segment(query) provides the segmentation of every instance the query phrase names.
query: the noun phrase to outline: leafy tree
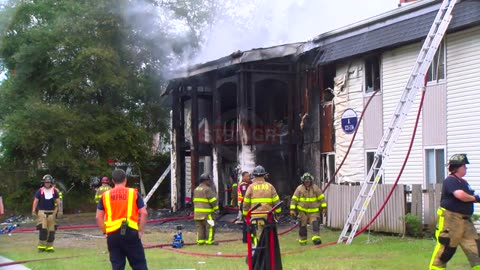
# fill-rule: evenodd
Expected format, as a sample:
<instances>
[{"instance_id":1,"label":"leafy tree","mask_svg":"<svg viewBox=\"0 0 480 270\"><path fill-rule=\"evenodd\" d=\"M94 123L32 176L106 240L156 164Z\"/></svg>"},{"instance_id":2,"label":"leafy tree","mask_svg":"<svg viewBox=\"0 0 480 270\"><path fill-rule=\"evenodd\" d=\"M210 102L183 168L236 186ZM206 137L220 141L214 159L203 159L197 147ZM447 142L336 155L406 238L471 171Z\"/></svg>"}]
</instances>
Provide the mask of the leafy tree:
<instances>
[{"instance_id":1,"label":"leafy tree","mask_svg":"<svg viewBox=\"0 0 480 270\"><path fill-rule=\"evenodd\" d=\"M160 87L165 84L165 70L173 66L173 61L190 54L198 47L201 33L195 30L195 25L205 25L209 18L207 9L198 9L204 1L147 1L138 6L138 1L115 0L24 0L9 2L0 8L0 57L4 69L8 70L7 78L0 83L0 159L0 169L10 182L18 181L14 175L5 172L12 170L20 170L32 181L44 173L50 173L67 184L84 182L94 175L100 175L111 172L106 160L115 159L134 163L140 166L152 158L152 136L159 133L168 134L165 122L167 114L160 97Z\"/></svg>"}]
</instances>

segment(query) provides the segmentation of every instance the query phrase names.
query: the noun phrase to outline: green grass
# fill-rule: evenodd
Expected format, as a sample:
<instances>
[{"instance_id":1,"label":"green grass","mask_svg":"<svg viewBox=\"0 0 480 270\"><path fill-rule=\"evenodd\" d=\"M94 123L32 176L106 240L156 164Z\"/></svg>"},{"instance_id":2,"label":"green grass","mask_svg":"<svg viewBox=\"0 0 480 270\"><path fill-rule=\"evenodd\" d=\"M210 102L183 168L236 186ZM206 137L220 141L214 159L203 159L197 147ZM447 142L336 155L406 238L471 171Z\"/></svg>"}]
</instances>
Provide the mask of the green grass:
<instances>
[{"instance_id":1,"label":"green grass","mask_svg":"<svg viewBox=\"0 0 480 270\"><path fill-rule=\"evenodd\" d=\"M340 270L345 269L427 269L435 243L432 239L414 239L365 233L355 239L351 245L337 245L315 248L310 243L305 247L299 246L297 242L297 229L287 234L279 237L282 252L300 252L282 256L283 269L289 270L330 269ZM10 236L6 235L0 235L0 255L16 261L47 258L78 256L70 259L29 262L24 265L30 268L50 270L55 269L75 270L80 269L111 269L105 239L84 237L75 234L71 231L58 231L55 243L56 252L52 254L37 253L36 248L38 236L36 233L15 233ZM245 258L229 258L185 255L173 251L160 248L148 248L146 253L149 269L207 269L211 270L246 269ZM185 246L181 251L196 252L208 254L229 254L246 255L246 245L239 241L222 243L217 246ZM170 244L175 230L175 225L168 229L147 225L147 232L142 241L146 245ZM468 262L460 248L457 253L449 264L449 269L470 269ZM240 232L221 228L217 235L216 240L240 238ZM321 232L323 243L336 242L339 232L326 229ZM195 242L195 231L184 231L185 242ZM98 230L78 230L74 232L100 236ZM280 232L286 229L281 227Z\"/></svg>"}]
</instances>

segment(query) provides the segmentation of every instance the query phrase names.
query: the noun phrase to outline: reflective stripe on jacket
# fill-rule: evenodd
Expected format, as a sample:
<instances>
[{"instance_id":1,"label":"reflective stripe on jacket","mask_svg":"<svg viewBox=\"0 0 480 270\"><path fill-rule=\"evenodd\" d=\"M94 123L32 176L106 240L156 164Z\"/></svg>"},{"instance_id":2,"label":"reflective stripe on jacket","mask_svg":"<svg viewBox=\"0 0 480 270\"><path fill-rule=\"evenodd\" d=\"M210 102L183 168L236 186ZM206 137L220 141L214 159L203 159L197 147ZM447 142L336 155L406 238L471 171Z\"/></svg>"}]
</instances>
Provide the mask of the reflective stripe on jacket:
<instances>
[{"instance_id":1,"label":"reflective stripe on jacket","mask_svg":"<svg viewBox=\"0 0 480 270\"><path fill-rule=\"evenodd\" d=\"M97 203L101 200L103 193L104 193L112 188L108 185L103 185L99 187L96 192L95 198L95 202Z\"/></svg>"},{"instance_id":2,"label":"reflective stripe on jacket","mask_svg":"<svg viewBox=\"0 0 480 270\"><path fill-rule=\"evenodd\" d=\"M238 203L239 203L243 202L246 191L248 189L249 183L245 182L241 182L238 186L237 190L238 196Z\"/></svg>"},{"instance_id":3,"label":"reflective stripe on jacket","mask_svg":"<svg viewBox=\"0 0 480 270\"><path fill-rule=\"evenodd\" d=\"M327 204L325 200L325 197L318 186L312 183L308 189L303 183L297 187L291 200L290 209L293 210L297 209L302 212L309 213L315 213L319 212L322 208L326 208Z\"/></svg>"},{"instance_id":4,"label":"reflective stripe on jacket","mask_svg":"<svg viewBox=\"0 0 480 270\"><path fill-rule=\"evenodd\" d=\"M194 212L194 220L203 220L207 218L207 216L213 213L219 209L218 202L212 189L207 185L202 183L195 189L193 194Z\"/></svg>"},{"instance_id":5,"label":"reflective stripe on jacket","mask_svg":"<svg viewBox=\"0 0 480 270\"><path fill-rule=\"evenodd\" d=\"M275 188L262 177L256 177L253 182L248 188L245 194L243 202L243 215L247 215L248 211L258 203L261 203L261 206L256 210L252 212L252 217L266 217L266 214L255 214L261 212L266 212L271 210L279 201L279 197L277 193ZM278 208L275 211L275 213L280 213L282 209Z\"/></svg>"},{"instance_id":6,"label":"reflective stripe on jacket","mask_svg":"<svg viewBox=\"0 0 480 270\"><path fill-rule=\"evenodd\" d=\"M106 218L105 225L105 230L107 234L117 231L121 226L123 221L127 222L127 226L133 229L138 230L138 208L136 204L138 197L138 193L135 189L131 188L116 187L104 193L102 198L105 211Z\"/></svg>"}]
</instances>

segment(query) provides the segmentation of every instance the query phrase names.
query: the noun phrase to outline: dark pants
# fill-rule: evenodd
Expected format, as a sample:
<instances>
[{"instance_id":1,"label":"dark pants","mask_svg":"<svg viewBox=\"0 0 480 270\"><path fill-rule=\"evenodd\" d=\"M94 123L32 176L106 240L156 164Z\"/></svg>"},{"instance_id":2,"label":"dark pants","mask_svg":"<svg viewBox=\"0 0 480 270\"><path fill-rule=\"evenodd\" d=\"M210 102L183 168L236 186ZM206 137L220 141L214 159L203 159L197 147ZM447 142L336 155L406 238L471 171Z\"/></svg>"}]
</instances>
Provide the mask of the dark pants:
<instances>
[{"instance_id":1,"label":"dark pants","mask_svg":"<svg viewBox=\"0 0 480 270\"><path fill-rule=\"evenodd\" d=\"M124 236L120 235L120 230L110 234L107 237L107 243L110 256L110 260L112 265L112 270L124 270L126 263L126 257L130 265L133 270L148 270L143 246L141 240L138 236L138 231L128 228Z\"/></svg>"}]
</instances>

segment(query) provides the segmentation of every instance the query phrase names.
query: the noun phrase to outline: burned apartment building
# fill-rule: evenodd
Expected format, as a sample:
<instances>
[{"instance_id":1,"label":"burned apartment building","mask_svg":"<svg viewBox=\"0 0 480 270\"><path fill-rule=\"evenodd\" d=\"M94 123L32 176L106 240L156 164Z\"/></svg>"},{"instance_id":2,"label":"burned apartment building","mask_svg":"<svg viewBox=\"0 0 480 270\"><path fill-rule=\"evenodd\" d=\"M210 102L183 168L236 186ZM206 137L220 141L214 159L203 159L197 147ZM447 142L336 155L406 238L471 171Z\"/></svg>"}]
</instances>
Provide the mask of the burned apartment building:
<instances>
[{"instance_id":1,"label":"burned apartment building","mask_svg":"<svg viewBox=\"0 0 480 270\"><path fill-rule=\"evenodd\" d=\"M221 198L228 204L225 198L226 190L231 186L232 176L235 172L247 171L251 172L257 163L263 165L269 173L269 179L275 186L281 195L289 195L299 182L299 175L308 169L320 173L320 159L315 153L319 151L329 151L333 149L332 141L322 146L319 107L314 105L321 97L319 89L323 88L321 75L318 69L309 70L308 63L302 63L297 54L303 43L290 44L235 53L226 57L194 67L170 82L168 92L172 97L172 160L173 168L172 179L176 179L176 189L186 191L178 193L181 201L189 201L189 197L198 177L204 172L210 173ZM332 83L334 74L330 73L330 80ZM332 137L331 129L328 134Z\"/></svg>"},{"instance_id":2,"label":"burned apartment building","mask_svg":"<svg viewBox=\"0 0 480 270\"><path fill-rule=\"evenodd\" d=\"M166 92L172 99L172 171L171 176L172 206L174 210L184 206L188 201L201 173L210 172L222 204L229 204L227 196L233 172L253 169L256 164L262 164L270 174L269 179L282 196L290 196L297 184L302 173L309 170L315 177L316 183L322 185L331 180L337 183L363 181L371 165L375 151L408 79L413 64L441 3L436 0L425 0L402 6L384 14L323 34L310 41L238 52L213 61L191 67L171 80ZM460 97L466 90L477 97L480 84L476 76L480 62L480 0L467 0L458 2L453 11L453 17L443 42L432 64L420 126L411 155L401 180L407 184L424 184L440 182L447 172L440 167L453 152L467 149L472 158L480 160L480 146L466 146L462 136L469 129L468 125L455 125L479 114L478 106L464 107L461 102L473 102L476 97L463 101ZM391 184L396 177L408 145L415 117L414 113L409 115L400 139L386 169L382 182ZM455 114L455 108L468 108L469 114ZM472 166L473 174L480 170ZM354 130L358 133L353 141Z\"/></svg>"}]
</instances>

